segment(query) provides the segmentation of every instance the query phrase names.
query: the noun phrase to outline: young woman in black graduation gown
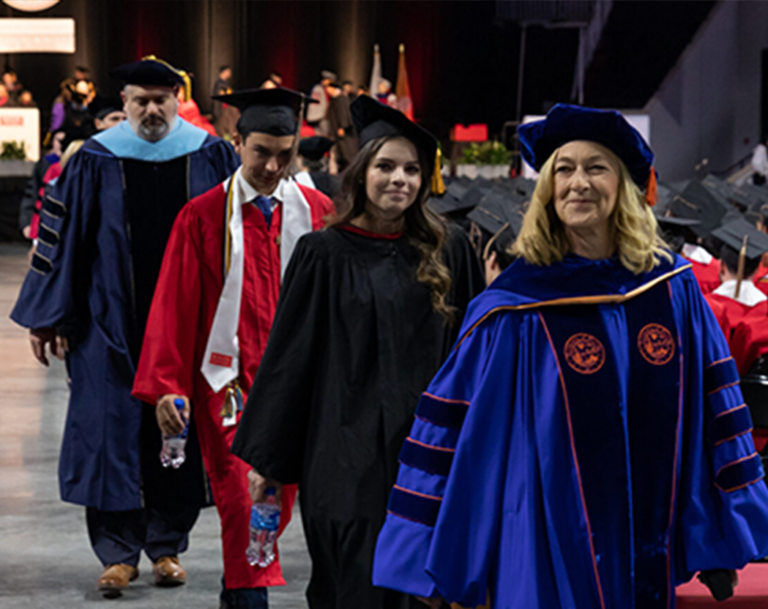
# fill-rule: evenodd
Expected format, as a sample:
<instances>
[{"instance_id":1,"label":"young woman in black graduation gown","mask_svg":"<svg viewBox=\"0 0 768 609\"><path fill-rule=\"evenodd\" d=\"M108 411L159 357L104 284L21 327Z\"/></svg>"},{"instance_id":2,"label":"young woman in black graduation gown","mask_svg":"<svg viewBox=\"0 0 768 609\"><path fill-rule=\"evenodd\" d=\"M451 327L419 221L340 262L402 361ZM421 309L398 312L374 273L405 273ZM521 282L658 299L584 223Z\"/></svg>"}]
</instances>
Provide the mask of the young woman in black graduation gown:
<instances>
[{"instance_id":1,"label":"young woman in black graduation gown","mask_svg":"<svg viewBox=\"0 0 768 609\"><path fill-rule=\"evenodd\" d=\"M406 609L420 604L404 594L372 587L371 578L375 539L385 519L388 495L396 477L400 448L409 431L419 397L451 349L469 301L485 287L479 262L464 233L447 226L425 206L433 176L436 140L398 112L363 95L351 107L362 147L343 177L341 214L328 229L301 238L286 272L273 328L231 450L251 465L251 495L258 501L266 487L299 482L302 519L313 568L307 595L311 608Z\"/></svg>"}]
</instances>

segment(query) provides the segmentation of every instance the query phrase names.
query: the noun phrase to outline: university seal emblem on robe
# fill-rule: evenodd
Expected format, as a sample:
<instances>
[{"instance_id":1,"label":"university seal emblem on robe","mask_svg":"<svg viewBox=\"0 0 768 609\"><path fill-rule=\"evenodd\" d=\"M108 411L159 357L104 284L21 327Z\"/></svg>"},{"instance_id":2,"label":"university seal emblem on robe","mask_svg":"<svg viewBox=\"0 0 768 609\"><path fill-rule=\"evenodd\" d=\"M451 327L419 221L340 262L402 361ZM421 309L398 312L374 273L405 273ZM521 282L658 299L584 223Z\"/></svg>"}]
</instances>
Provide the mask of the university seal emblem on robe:
<instances>
[{"instance_id":1,"label":"university seal emblem on robe","mask_svg":"<svg viewBox=\"0 0 768 609\"><path fill-rule=\"evenodd\" d=\"M670 331L660 324L652 323L643 327L638 336L638 347L641 354L645 360L654 365L659 366L664 365L670 361L674 355L675 349L674 339Z\"/></svg>"},{"instance_id":2,"label":"university seal emblem on robe","mask_svg":"<svg viewBox=\"0 0 768 609\"><path fill-rule=\"evenodd\" d=\"M605 361L605 349L603 345L597 338L590 334L586 333L577 333L569 338L564 347L564 353L566 361L571 368L577 372L583 374L593 374L601 369Z\"/></svg>"}]
</instances>

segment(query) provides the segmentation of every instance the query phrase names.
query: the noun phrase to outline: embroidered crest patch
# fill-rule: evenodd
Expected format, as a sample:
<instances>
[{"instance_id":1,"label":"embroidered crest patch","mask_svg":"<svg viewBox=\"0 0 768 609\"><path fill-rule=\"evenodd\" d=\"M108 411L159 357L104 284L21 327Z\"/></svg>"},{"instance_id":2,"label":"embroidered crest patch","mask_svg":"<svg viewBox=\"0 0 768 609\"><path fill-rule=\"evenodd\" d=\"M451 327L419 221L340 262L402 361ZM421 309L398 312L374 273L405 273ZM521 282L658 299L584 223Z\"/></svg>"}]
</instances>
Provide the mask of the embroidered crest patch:
<instances>
[{"instance_id":1,"label":"embroidered crest patch","mask_svg":"<svg viewBox=\"0 0 768 609\"><path fill-rule=\"evenodd\" d=\"M638 336L638 349L645 360L654 365L660 366L668 363L674 355L675 351L675 346L672 333L665 327L659 324L652 323L643 327Z\"/></svg>"},{"instance_id":2,"label":"embroidered crest patch","mask_svg":"<svg viewBox=\"0 0 768 609\"><path fill-rule=\"evenodd\" d=\"M577 333L570 337L565 344L564 349L565 360L572 369L581 374L593 374L600 370L605 361L605 349L603 345L597 338L590 334L586 333Z\"/></svg>"}]
</instances>

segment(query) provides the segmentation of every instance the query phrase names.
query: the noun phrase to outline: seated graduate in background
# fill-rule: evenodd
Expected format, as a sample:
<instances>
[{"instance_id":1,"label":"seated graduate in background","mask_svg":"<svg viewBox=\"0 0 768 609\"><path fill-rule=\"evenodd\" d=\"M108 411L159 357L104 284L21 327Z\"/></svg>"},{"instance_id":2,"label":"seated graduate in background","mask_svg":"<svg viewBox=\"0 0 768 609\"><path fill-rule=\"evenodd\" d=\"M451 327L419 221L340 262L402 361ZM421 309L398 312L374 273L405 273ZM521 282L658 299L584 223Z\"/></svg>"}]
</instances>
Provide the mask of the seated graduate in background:
<instances>
[{"instance_id":1,"label":"seated graduate in background","mask_svg":"<svg viewBox=\"0 0 768 609\"><path fill-rule=\"evenodd\" d=\"M396 475L398 453L411 425L418 396L449 353L468 302L485 287L478 260L463 232L449 229L425 204L431 189L440 190L439 175L433 175L438 144L434 137L398 112L364 95L353 102L352 111L362 147L345 174L339 216L330 228L302 237L286 273L274 325L231 450L266 480L252 491L252 500L259 501L265 487L299 482L302 522L313 567L307 597L311 608L408 609L418 605L410 596L372 586L371 577L374 544L386 514L387 497Z\"/></svg>"},{"instance_id":2,"label":"seated graduate in background","mask_svg":"<svg viewBox=\"0 0 768 609\"><path fill-rule=\"evenodd\" d=\"M316 189L332 199L337 195L340 189L341 181L339 176L328 174L328 154L334 144L333 140L322 136L314 136L300 140L297 159L300 171L293 176L296 181L305 186Z\"/></svg>"},{"instance_id":3,"label":"seated graduate in background","mask_svg":"<svg viewBox=\"0 0 768 609\"><path fill-rule=\"evenodd\" d=\"M519 257L472 303L453 352L421 398L412 429L401 451L399 476L390 497L387 520L377 540L373 584L417 595L434 608L444 599L470 608L486 603L503 609L674 609L676 586L701 571L704 580L722 579L731 594L736 569L768 553L768 493L750 432L752 425L739 388L739 376L725 340L686 261L670 252L657 234L657 223L650 207L656 198L653 154L639 133L617 112L557 104L544 119L518 127L523 158L541 173L514 250Z\"/></svg>"},{"instance_id":4,"label":"seated graduate in background","mask_svg":"<svg viewBox=\"0 0 768 609\"><path fill-rule=\"evenodd\" d=\"M722 242L720 261L720 273L721 285L705 297L713 308L726 337L730 340L733 329L748 316L756 315L759 319L766 316L768 298L753 283L754 276L760 265L762 257L768 250L768 236L740 217L731 221L713 232L712 236Z\"/></svg>"},{"instance_id":5,"label":"seated graduate in background","mask_svg":"<svg viewBox=\"0 0 768 609\"><path fill-rule=\"evenodd\" d=\"M323 218L333 212L332 203L323 194L283 178L293 159L303 95L286 89L239 91L216 99L242 110L234 145L243 162L240 168L222 183L189 202L180 213L171 232L151 308L132 394L141 400L157 404L157 421L163 432L172 437L182 432L191 410L197 425L201 452L221 520L224 568L221 609L266 609L268 586L285 585L278 560L263 569L246 562L251 506L248 475L251 468L229 452L242 412L242 392L248 393L266 346L278 299L282 275L300 236L323 226ZM281 532L290 520L296 487L288 487L282 494ZM179 397L186 405L181 417L173 403Z\"/></svg>"}]
</instances>

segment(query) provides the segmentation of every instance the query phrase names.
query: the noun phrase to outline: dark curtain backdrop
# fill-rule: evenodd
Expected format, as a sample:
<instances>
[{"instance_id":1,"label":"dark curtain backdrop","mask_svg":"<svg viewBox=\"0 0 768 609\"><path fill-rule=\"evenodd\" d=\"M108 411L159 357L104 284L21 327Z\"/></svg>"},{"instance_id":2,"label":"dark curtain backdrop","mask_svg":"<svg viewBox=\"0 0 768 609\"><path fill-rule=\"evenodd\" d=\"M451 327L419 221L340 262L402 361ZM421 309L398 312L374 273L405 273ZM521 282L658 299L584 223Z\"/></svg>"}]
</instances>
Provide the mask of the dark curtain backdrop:
<instances>
[{"instance_id":1,"label":"dark curtain backdrop","mask_svg":"<svg viewBox=\"0 0 768 609\"><path fill-rule=\"evenodd\" d=\"M209 96L219 65L232 65L235 88L259 86L272 69L282 74L285 85L307 91L318 81L320 69L334 69L341 78L368 85L372 63L374 42L381 46L383 75L395 84L397 76L398 45L404 42L416 117L443 138L454 122L486 122L493 133L499 131L503 122L514 118L520 29L515 24L495 20L495 2L481 0L427 1L403 0L311 1L219 0L65 0L39 17L70 16L76 20L77 50L74 55L34 54L5 56L46 114L63 78L72 74L75 65L88 65L100 91L117 92L117 85L108 78L109 68L152 53L195 74L194 97L204 112L210 108ZM566 30L548 30L533 27L529 29L524 96L524 112L541 112L549 102L567 101L572 83L577 34ZM6 16L31 16L0 5Z\"/></svg>"}]
</instances>

